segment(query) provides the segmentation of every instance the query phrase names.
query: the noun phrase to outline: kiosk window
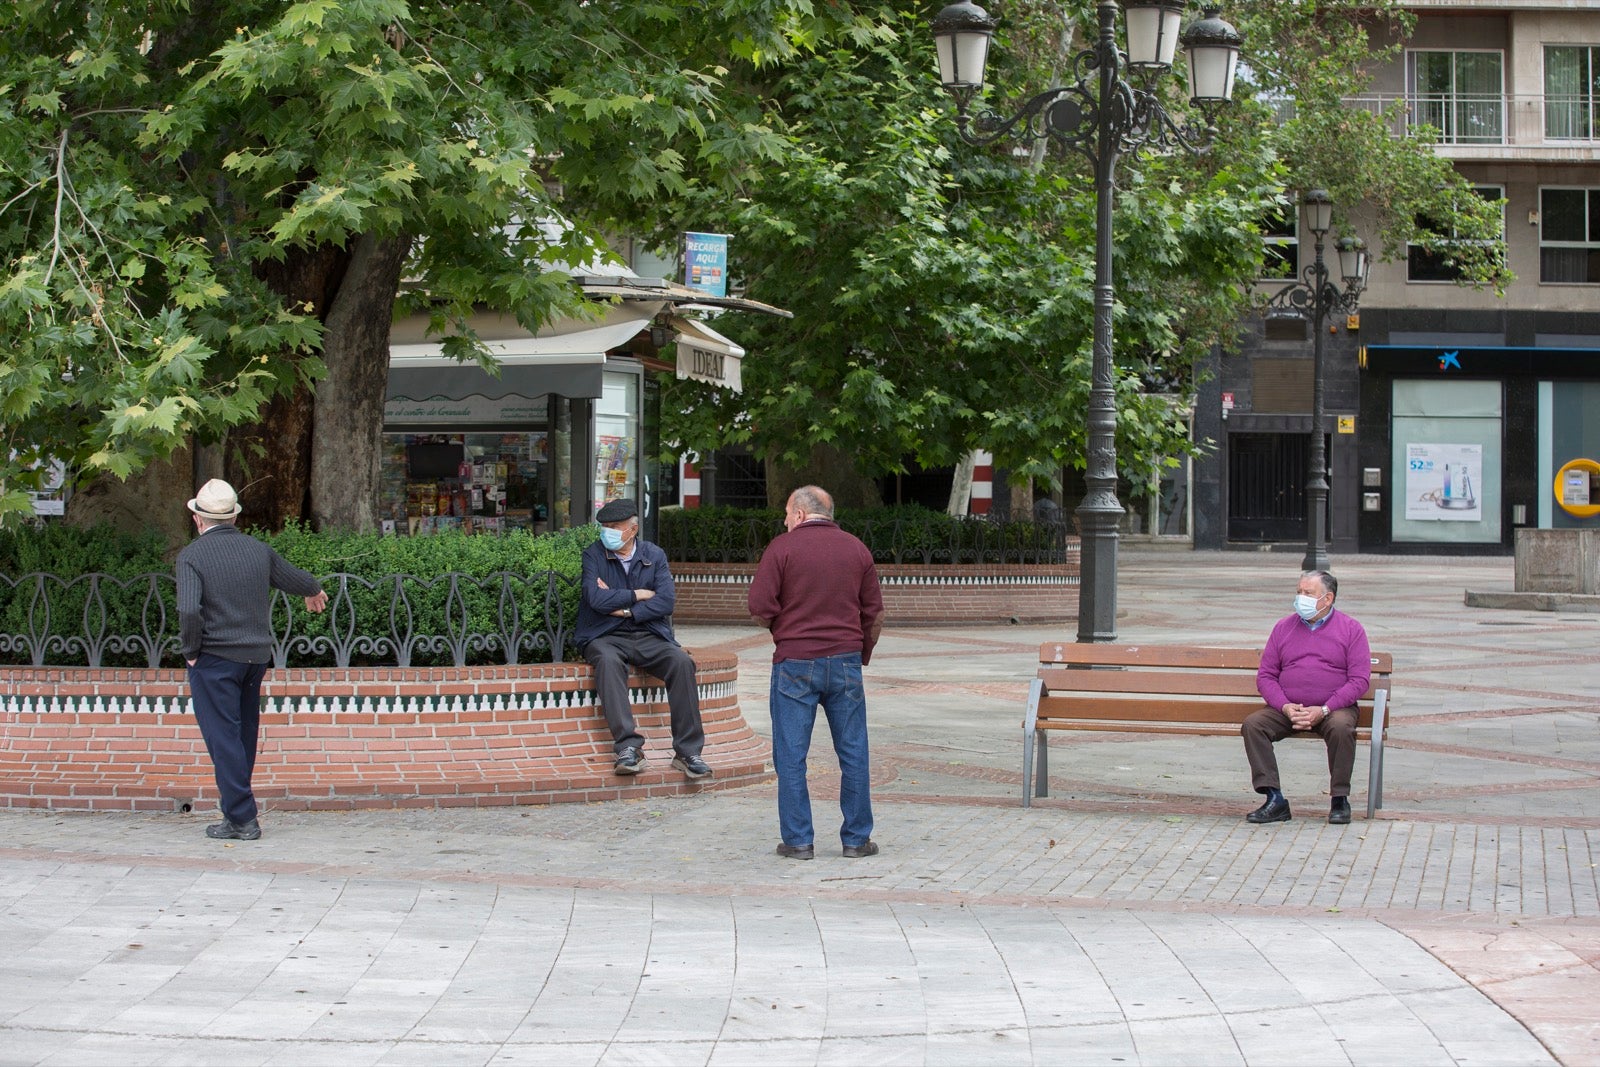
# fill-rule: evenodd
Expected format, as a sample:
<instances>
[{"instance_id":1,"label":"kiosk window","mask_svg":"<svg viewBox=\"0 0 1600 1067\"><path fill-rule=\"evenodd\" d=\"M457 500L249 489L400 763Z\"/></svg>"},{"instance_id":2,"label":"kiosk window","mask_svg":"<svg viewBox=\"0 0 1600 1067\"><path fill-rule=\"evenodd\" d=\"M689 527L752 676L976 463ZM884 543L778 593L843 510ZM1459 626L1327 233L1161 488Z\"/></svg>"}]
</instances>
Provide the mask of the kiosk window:
<instances>
[{"instance_id":1,"label":"kiosk window","mask_svg":"<svg viewBox=\"0 0 1600 1067\"><path fill-rule=\"evenodd\" d=\"M464 447L460 441L444 443L414 443L407 446L406 458L408 479L416 480L428 480L458 477L464 458Z\"/></svg>"}]
</instances>

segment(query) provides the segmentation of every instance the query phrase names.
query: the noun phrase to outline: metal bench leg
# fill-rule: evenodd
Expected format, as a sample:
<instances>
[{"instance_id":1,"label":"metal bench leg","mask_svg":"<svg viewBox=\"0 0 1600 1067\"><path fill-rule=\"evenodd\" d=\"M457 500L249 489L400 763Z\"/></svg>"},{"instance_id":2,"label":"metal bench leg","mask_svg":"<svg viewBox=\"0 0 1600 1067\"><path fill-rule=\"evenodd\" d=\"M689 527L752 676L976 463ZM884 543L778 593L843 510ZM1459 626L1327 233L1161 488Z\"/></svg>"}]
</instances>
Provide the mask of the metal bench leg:
<instances>
[{"instance_id":1,"label":"metal bench leg","mask_svg":"<svg viewBox=\"0 0 1600 1067\"><path fill-rule=\"evenodd\" d=\"M1031 799L1033 788L1033 774L1036 740L1040 741L1036 727L1038 707L1043 690L1043 680L1035 678L1030 685L1028 703L1023 726L1022 793L1022 807L1031 807Z\"/></svg>"},{"instance_id":2,"label":"metal bench leg","mask_svg":"<svg viewBox=\"0 0 1600 1067\"><path fill-rule=\"evenodd\" d=\"M1039 731L1036 749L1035 782L1035 797L1047 797L1049 785L1048 744L1048 733L1044 731Z\"/></svg>"},{"instance_id":3,"label":"metal bench leg","mask_svg":"<svg viewBox=\"0 0 1600 1067\"><path fill-rule=\"evenodd\" d=\"M1372 732L1370 745L1369 782L1367 814L1368 819L1372 819L1376 810L1382 808L1383 762L1384 734L1386 729L1387 691L1380 690L1375 694Z\"/></svg>"}]
</instances>

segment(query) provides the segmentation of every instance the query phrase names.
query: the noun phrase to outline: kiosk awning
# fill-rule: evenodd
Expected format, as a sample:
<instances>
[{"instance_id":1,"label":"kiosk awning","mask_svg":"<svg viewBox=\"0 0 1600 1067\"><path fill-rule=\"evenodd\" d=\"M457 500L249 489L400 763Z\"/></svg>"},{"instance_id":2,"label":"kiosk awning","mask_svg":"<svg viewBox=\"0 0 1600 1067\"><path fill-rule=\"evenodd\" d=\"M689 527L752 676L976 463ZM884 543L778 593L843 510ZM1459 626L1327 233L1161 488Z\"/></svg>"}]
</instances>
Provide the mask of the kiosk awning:
<instances>
[{"instance_id":1,"label":"kiosk awning","mask_svg":"<svg viewBox=\"0 0 1600 1067\"><path fill-rule=\"evenodd\" d=\"M444 355L441 343L392 345L386 399L428 400L433 398L460 399L478 394L495 400L510 395L534 397L552 393L570 398L599 398L602 394L602 373L608 351L628 343L641 331L649 328L652 319L631 317L594 327L556 334L484 342L487 349L500 361L500 376L495 378L475 364L461 362Z\"/></svg>"},{"instance_id":2,"label":"kiosk awning","mask_svg":"<svg viewBox=\"0 0 1600 1067\"><path fill-rule=\"evenodd\" d=\"M736 394L742 391L741 362L746 350L701 321L672 316L669 323L678 334L676 364L676 378L698 380L729 389Z\"/></svg>"}]
</instances>

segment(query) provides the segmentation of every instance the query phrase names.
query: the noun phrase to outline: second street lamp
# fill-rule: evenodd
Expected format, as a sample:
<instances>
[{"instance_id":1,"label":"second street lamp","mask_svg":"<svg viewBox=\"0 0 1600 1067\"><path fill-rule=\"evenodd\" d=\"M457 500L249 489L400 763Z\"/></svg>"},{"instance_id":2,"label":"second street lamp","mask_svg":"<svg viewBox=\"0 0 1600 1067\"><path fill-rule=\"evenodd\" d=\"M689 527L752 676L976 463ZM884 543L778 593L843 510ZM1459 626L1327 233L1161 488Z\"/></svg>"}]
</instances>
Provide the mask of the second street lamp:
<instances>
[{"instance_id":1,"label":"second street lamp","mask_svg":"<svg viewBox=\"0 0 1600 1067\"><path fill-rule=\"evenodd\" d=\"M1324 424L1324 338L1326 319L1333 314L1354 314L1366 283L1369 260L1365 244L1359 238L1347 236L1337 239L1336 250L1343 289L1333 284L1324 257L1324 243L1331 226L1333 204L1326 190L1312 189L1301 196L1302 223L1314 236L1314 262L1303 271L1303 280L1280 289L1268 302L1268 316L1294 316L1311 322L1313 337L1313 380L1310 452L1306 490L1307 516L1307 550L1302 562L1302 571L1329 571L1331 567L1327 550L1328 484Z\"/></svg>"},{"instance_id":2,"label":"second street lamp","mask_svg":"<svg viewBox=\"0 0 1600 1067\"><path fill-rule=\"evenodd\" d=\"M983 86L990 40L997 24L981 7L966 0L945 7L933 21L942 83L956 100L958 131L968 143L987 144L1008 136L1034 141L1051 138L1083 155L1094 169L1096 196L1095 288L1091 383L1087 416L1086 495L1077 510L1081 547L1078 641L1115 641L1118 528L1123 511L1116 494L1114 362L1113 355L1113 214L1115 169L1121 157L1145 145L1198 151L1214 132L1213 111L1230 100L1241 38L1213 6L1181 36L1188 57L1190 100L1207 120L1206 126L1178 125L1164 108L1153 82L1172 67L1184 5L1183 0L1132 0L1120 6L1127 11L1127 52L1118 49L1116 34L1119 3L1109 0L1099 2L1096 44L1072 57L1078 77L1070 84L1046 90L1025 102L1013 116L1003 117L990 110L971 111L972 100ZM1141 80L1137 87L1124 78L1129 71Z\"/></svg>"}]
</instances>

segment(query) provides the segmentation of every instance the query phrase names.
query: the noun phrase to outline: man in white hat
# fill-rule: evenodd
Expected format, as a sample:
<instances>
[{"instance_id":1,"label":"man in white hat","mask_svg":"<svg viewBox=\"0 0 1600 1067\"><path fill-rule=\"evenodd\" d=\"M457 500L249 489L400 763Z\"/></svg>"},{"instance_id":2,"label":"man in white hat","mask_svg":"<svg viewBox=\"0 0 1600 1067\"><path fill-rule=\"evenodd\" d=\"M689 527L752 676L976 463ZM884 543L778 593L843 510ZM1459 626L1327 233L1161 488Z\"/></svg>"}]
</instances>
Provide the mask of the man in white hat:
<instances>
[{"instance_id":1,"label":"man in white hat","mask_svg":"<svg viewBox=\"0 0 1600 1067\"><path fill-rule=\"evenodd\" d=\"M208 838L256 841L261 835L251 783L259 736L260 684L273 654L270 617L272 589L304 597L307 610L318 614L329 600L315 576L288 563L274 549L234 528L241 509L232 485L213 478L188 502L199 536L181 551L175 564L181 652L186 662L196 718L213 763L223 821L206 827Z\"/></svg>"}]
</instances>

